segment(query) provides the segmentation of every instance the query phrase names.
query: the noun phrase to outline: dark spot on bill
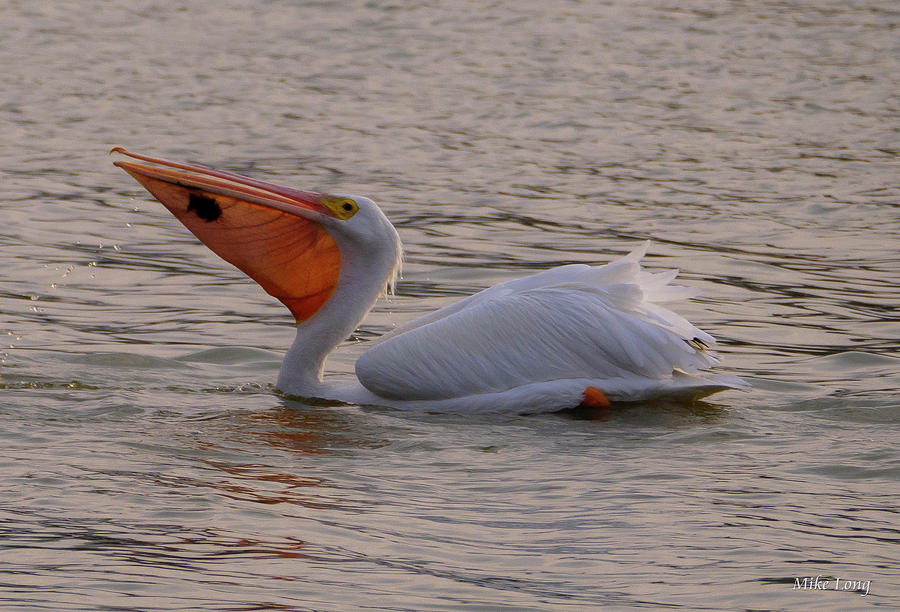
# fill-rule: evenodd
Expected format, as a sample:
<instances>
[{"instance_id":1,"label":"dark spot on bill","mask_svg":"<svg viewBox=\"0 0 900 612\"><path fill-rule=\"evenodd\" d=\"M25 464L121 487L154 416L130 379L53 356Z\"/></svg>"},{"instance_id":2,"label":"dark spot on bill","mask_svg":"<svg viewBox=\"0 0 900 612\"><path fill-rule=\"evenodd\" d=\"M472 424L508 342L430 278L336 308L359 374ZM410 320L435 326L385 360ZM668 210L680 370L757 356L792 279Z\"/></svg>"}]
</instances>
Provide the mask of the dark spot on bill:
<instances>
[{"instance_id":1,"label":"dark spot on bill","mask_svg":"<svg viewBox=\"0 0 900 612\"><path fill-rule=\"evenodd\" d=\"M195 193L191 193L189 197L189 203L187 208L188 212L193 211L200 218L208 222L214 221L221 216L222 210L215 200L209 197Z\"/></svg>"}]
</instances>

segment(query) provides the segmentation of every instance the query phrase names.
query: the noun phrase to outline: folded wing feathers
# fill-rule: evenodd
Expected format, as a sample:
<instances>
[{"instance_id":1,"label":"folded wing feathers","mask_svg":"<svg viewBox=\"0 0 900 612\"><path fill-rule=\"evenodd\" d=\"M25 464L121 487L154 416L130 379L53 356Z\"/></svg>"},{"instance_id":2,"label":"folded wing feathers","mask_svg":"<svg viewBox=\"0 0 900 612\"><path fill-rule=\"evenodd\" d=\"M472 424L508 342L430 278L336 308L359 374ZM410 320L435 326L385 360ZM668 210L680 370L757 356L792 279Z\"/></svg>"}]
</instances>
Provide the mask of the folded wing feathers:
<instances>
[{"instance_id":1,"label":"folded wing feathers","mask_svg":"<svg viewBox=\"0 0 900 612\"><path fill-rule=\"evenodd\" d=\"M645 243L625 257L599 268L580 264L564 266L495 286L449 307L405 325L403 331L370 348L357 362L357 374L362 384L381 396L411 399L430 399L499 391L543 380L637 376L655 379L671 377L674 371L693 373L717 364L714 339L659 303L692 297L694 290L670 284L678 270L658 273L642 272L639 262L649 243Z\"/></svg>"}]
</instances>

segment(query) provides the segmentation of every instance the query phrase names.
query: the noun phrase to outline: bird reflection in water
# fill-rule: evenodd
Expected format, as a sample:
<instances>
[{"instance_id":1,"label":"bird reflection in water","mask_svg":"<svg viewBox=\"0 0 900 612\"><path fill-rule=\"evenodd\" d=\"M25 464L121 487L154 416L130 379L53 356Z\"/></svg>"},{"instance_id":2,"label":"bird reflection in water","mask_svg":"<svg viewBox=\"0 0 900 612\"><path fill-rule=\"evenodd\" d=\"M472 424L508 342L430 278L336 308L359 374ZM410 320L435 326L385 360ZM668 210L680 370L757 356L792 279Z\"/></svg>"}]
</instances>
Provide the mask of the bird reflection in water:
<instances>
[{"instance_id":1,"label":"bird reflection in water","mask_svg":"<svg viewBox=\"0 0 900 612\"><path fill-rule=\"evenodd\" d=\"M642 425L652 425L661 423L696 422L714 423L727 413L727 406L700 399L688 402L682 400L661 399L653 401L622 403L607 407L582 406L557 412L561 416L581 421L596 421L600 422L615 421L629 422Z\"/></svg>"},{"instance_id":2,"label":"bird reflection in water","mask_svg":"<svg viewBox=\"0 0 900 612\"><path fill-rule=\"evenodd\" d=\"M220 456L227 455L230 459L206 459L204 463L221 474L223 478L193 484L212 488L225 498L269 505L282 504L319 509L348 509L346 500L337 501L327 494L332 485L325 479L314 475L315 465L306 464L305 458L326 454L341 453L346 449L371 448L383 445L380 439L372 437L375 430L362 426L366 419L360 411L353 409L328 409L310 406L286 399L284 404L265 411L233 413L214 418L227 429L208 427L202 431L205 439L196 441L205 451ZM267 446L270 452L262 448L260 442ZM240 461L249 456L252 460ZM219 436L209 438L217 432Z\"/></svg>"}]
</instances>

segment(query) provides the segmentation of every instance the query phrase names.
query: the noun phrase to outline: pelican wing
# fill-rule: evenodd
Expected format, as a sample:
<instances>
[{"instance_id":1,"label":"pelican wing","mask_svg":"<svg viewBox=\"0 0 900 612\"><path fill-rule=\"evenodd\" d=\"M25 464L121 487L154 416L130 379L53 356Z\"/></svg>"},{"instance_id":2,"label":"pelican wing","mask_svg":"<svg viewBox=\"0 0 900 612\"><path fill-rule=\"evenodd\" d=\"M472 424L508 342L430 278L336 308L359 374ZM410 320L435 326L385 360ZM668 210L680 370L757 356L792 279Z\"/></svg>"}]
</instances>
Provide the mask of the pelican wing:
<instances>
[{"instance_id":1,"label":"pelican wing","mask_svg":"<svg viewBox=\"0 0 900 612\"><path fill-rule=\"evenodd\" d=\"M384 398L411 400L437 400L503 391L531 383L568 379L644 378L656 383L671 378L675 371L693 373L716 364L713 338L658 304L691 296L691 289L670 285L678 271L652 274L641 270L639 262L647 248L646 244L625 257L599 268L578 264L559 267L525 278L503 283L418 319L394 331L363 354L356 364L357 377L366 388Z\"/></svg>"}]
</instances>

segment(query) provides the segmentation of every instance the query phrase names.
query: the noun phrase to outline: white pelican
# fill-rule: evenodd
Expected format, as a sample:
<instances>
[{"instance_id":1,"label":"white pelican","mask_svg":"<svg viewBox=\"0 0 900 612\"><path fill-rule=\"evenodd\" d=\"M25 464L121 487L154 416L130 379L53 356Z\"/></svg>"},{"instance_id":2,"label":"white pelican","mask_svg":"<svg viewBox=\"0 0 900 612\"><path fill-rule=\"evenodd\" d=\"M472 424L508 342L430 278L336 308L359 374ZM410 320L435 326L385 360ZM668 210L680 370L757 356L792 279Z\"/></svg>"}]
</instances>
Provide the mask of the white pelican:
<instances>
[{"instance_id":1,"label":"white pelican","mask_svg":"<svg viewBox=\"0 0 900 612\"><path fill-rule=\"evenodd\" d=\"M659 304L692 296L691 289L669 285L678 272L647 273L639 265L648 243L606 266L566 265L497 285L403 325L379 339L356 361L356 381L341 383L322 380L326 356L352 333L383 291L396 280L402 255L398 233L373 201L365 197L324 194L291 189L199 165L174 162L130 153L119 147L111 150L154 165L119 160L114 164L129 173L215 253L241 270L289 308L297 323L296 336L281 365L277 387L286 394L360 404L429 410L545 412L580 406L606 407L610 402L645 400L662 396L699 397L745 384L735 377L703 372L718 363L714 338Z\"/></svg>"}]
</instances>

